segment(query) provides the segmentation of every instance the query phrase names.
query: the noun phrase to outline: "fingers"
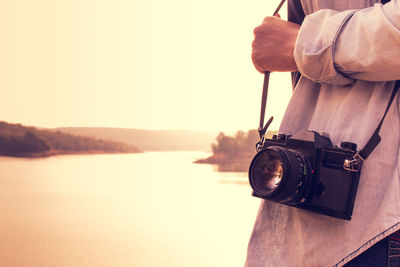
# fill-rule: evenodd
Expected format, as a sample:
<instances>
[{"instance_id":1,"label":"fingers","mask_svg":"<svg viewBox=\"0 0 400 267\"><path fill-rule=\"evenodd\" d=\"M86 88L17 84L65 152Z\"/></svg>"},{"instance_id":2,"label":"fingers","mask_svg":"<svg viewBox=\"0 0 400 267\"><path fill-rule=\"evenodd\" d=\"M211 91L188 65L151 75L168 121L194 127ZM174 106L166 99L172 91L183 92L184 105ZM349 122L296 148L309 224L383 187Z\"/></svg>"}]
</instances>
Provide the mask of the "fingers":
<instances>
[{"instance_id":1,"label":"fingers","mask_svg":"<svg viewBox=\"0 0 400 267\"><path fill-rule=\"evenodd\" d=\"M266 17L265 17L262 22L261 24L265 24L270 22L270 21L274 19L274 17L270 16Z\"/></svg>"},{"instance_id":2,"label":"fingers","mask_svg":"<svg viewBox=\"0 0 400 267\"><path fill-rule=\"evenodd\" d=\"M254 66L256 70L262 74L266 72L259 66L258 65L255 59L254 60L254 56L252 56L252 61Z\"/></svg>"},{"instance_id":3,"label":"fingers","mask_svg":"<svg viewBox=\"0 0 400 267\"><path fill-rule=\"evenodd\" d=\"M282 20L279 15L278 13L276 16L271 16L265 17L262 23L261 22L261 26L263 24L272 23L276 23L282 21Z\"/></svg>"},{"instance_id":4,"label":"fingers","mask_svg":"<svg viewBox=\"0 0 400 267\"><path fill-rule=\"evenodd\" d=\"M261 73L267 70L270 71L291 71L297 69L297 67L294 61L293 53L298 31L300 27L299 25L285 21L276 16L265 17L262 24L256 27L253 32L254 34L254 38L252 44L252 53L251 58L256 69Z\"/></svg>"}]
</instances>

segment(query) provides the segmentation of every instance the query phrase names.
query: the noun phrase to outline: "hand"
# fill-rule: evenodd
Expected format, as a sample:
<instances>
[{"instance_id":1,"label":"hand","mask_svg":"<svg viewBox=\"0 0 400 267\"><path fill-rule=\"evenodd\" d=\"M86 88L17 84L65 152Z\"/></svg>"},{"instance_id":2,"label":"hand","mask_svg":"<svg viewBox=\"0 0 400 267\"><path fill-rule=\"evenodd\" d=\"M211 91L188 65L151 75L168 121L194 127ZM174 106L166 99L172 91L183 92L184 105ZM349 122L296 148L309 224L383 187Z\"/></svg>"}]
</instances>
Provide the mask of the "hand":
<instances>
[{"instance_id":1,"label":"hand","mask_svg":"<svg viewBox=\"0 0 400 267\"><path fill-rule=\"evenodd\" d=\"M300 25L290 22L288 22L277 17L266 17L262 24L254 29L254 40L252 44L252 59L256 69L262 73L266 71L275 71L288 72L297 71L297 67L293 55L295 44Z\"/></svg>"}]
</instances>

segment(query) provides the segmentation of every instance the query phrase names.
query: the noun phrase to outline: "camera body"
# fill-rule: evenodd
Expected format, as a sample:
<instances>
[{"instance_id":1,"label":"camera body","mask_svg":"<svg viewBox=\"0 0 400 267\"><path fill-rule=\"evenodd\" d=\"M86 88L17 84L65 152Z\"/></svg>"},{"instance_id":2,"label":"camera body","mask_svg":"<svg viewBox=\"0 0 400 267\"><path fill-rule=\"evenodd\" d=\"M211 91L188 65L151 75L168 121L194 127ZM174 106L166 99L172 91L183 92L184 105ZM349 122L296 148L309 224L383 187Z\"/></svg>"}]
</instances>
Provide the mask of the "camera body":
<instances>
[{"instance_id":1,"label":"camera body","mask_svg":"<svg viewBox=\"0 0 400 267\"><path fill-rule=\"evenodd\" d=\"M343 141L340 147L334 147L329 137L320 134L316 132L303 130L291 136L281 134L270 139L265 139L260 150L252 160L249 171L249 179L253 192L253 196L265 199L290 206L308 210L341 219L351 220L360 175L361 165L357 171L352 171L343 167L345 163L351 161L356 153L357 144Z\"/></svg>"}]
</instances>

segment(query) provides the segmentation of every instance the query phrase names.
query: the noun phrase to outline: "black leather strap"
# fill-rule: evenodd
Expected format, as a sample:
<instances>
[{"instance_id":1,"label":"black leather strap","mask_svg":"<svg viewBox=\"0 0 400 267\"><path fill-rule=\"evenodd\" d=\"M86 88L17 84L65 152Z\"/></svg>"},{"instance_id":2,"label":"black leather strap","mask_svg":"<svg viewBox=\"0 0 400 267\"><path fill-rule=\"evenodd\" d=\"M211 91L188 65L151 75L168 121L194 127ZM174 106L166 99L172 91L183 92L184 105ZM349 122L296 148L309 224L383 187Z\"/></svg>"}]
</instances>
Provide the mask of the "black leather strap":
<instances>
[{"instance_id":1,"label":"black leather strap","mask_svg":"<svg viewBox=\"0 0 400 267\"><path fill-rule=\"evenodd\" d=\"M270 72L266 71L264 75L263 91L262 94L261 106L260 121L258 130L260 137L261 141L263 139L266 132L273 119L273 117L272 116L264 127L264 123L265 113L266 108L268 91L269 82Z\"/></svg>"},{"instance_id":2,"label":"black leather strap","mask_svg":"<svg viewBox=\"0 0 400 267\"><path fill-rule=\"evenodd\" d=\"M361 149L358 153L359 156L361 156L361 159L365 160L372 152L380 142L381 141L381 137L379 136L379 132L386 116L398 90L400 87L400 80L397 80L394 86L391 96L389 100L384 114L381 120L373 134L363 149Z\"/></svg>"},{"instance_id":3,"label":"black leather strap","mask_svg":"<svg viewBox=\"0 0 400 267\"><path fill-rule=\"evenodd\" d=\"M261 107L260 122L258 130L260 137L262 141L266 132L270 124L272 123L273 118L272 116L264 127L265 108L266 109L268 91L270 72L268 71L267 70L264 74L264 80L262 98ZM272 16L276 16L286 0L281 0L281 1L275 10Z\"/></svg>"},{"instance_id":4,"label":"black leather strap","mask_svg":"<svg viewBox=\"0 0 400 267\"><path fill-rule=\"evenodd\" d=\"M305 15L302 5L300 0L288 0L287 3L287 11L288 21L301 25L304 19ZM300 72L296 71L291 73L292 79L292 88L294 91L294 89L298 82L301 76Z\"/></svg>"}]
</instances>

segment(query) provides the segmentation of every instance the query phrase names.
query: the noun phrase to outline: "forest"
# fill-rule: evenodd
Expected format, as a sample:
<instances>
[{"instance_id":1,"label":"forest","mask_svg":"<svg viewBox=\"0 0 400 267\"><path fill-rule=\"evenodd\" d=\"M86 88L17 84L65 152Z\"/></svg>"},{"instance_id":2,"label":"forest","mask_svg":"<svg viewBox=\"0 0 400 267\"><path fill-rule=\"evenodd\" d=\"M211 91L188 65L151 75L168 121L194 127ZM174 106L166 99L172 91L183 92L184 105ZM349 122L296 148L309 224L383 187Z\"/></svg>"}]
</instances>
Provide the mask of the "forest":
<instances>
[{"instance_id":1,"label":"forest","mask_svg":"<svg viewBox=\"0 0 400 267\"><path fill-rule=\"evenodd\" d=\"M219 171L227 171L244 172L248 171L249 166L253 157L256 153L255 148L256 143L259 141L259 135L257 130L250 130L247 132L239 131L233 136L225 135L222 131L216 138L216 143L211 144L212 151L212 155L205 159L200 159L194 162L197 163L201 163L216 164ZM267 138L271 138L278 131L268 131L266 135Z\"/></svg>"},{"instance_id":2,"label":"forest","mask_svg":"<svg viewBox=\"0 0 400 267\"><path fill-rule=\"evenodd\" d=\"M38 157L62 154L75 154L98 153L136 153L141 152L137 147L120 142L116 142L108 140L103 140L80 136L76 136L58 131L54 131L38 129L34 127L29 127L18 124L12 124L2 121L4 122L0 122L0 155L22 157Z\"/></svg>"}]
</instances>

